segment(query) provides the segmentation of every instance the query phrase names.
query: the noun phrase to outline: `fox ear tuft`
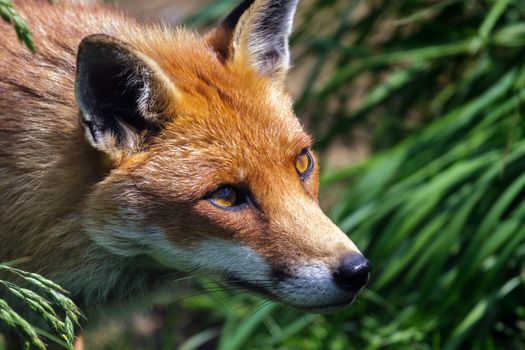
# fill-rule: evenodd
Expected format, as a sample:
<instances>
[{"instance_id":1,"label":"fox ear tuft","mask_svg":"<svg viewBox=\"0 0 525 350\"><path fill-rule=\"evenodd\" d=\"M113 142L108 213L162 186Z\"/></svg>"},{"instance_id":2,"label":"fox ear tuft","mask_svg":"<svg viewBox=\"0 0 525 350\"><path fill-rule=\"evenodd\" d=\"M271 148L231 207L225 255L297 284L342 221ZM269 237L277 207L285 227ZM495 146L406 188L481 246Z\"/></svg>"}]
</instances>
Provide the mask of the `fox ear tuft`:
<instances>
[{"instance_id":1,"label":"fox ear tuft","mask_svg":"<svg viewBox=\"0 0 525 350\"><path fill-rule=\"evenodd\" d=\"M214 29L206 37L208 42L219 54L223 60L244 60L256 70L262 74L278 80L283 78L290 65L289 38L292 29L293 17L299 0L245 0L239 5Z\"/></svg>"},{"instance_id":2,"label":"fox ear tuft","mask_svg":"<svg viewBox=\"0 0 525 350\"><path fill-rule=\"evenodd\" d=\"M76 99L80 109L80 120L85 129L88 140L96 148L107 153L122 152L132 153L140 147L143 139L149 135L159 131L163 121L161 116L167 94L165 80L160 69L152 60L137 52L129 45L115 38L101 34L95 34L84 38L80 45L77 57L77 72L75 86Z\"/></svg>"}]
</instances>

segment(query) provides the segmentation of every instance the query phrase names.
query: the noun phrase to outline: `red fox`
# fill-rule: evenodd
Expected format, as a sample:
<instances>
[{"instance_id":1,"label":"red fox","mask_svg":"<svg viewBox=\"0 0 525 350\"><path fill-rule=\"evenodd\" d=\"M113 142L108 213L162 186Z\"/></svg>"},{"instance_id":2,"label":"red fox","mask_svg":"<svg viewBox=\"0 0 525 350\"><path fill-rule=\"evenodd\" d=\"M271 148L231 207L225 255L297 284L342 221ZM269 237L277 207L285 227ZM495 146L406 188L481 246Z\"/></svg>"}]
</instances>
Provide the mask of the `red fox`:
<instances>
[{"instance_id":1,"label":"red fox","mask_svg":"<svg viewBox=\"0 0 525 350\"><path fill-rule=\"evenodd\" d=\"M87 316L114 305L129 304L131 299L171 282L174 272L204 273L300 309L311 312L337 310L351 303L367 282L371 265L351 240L324 215L317 202L319 162L311 149L312 141L294 114L292 100L285 88L285 77L290 65L288 41L298 0L246 0L204 37L189 30L139 24L112 8L42 1L20 1L15 5L31 27L39 53L32 54L20 44L6 24L0 24L0 228L0 262L28 256L22 268L48 276L66 288Z\"/></svg>"}]
</instances>

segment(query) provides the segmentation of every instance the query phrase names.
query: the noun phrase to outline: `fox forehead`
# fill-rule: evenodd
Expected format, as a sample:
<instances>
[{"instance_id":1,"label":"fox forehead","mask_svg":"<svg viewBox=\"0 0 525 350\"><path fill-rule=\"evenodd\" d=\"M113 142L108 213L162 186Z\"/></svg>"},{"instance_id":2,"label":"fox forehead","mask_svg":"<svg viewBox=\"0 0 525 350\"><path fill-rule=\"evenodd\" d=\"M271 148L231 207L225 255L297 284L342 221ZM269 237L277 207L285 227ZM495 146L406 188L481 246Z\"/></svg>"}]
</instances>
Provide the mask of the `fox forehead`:
<instances>
[{"instance_id":1,"label":"fox forehead","mask_svg":"<svg viewBox=\"0 0 525 350\"><path fill-rule=\"evenodd\" d=\"M310 147L312 141L294 114L292 101L283 84L262 76L247 66L236 62L221 62L213 50L202 38L181 30L170 33L157 34L155 38L140 41L135 44L140 51L156 63L167 81L174 86L174 92L168 96L163 96L166 105L164 113L169 120L150 152L164 154L168 152L176 152L176 158L188 158L197 157L211 161L216 160L222 163L235 161L236 171L240 178L246 176L252 164L282 161L294 156L304 148Z\"/></svg>"}]
</instances>

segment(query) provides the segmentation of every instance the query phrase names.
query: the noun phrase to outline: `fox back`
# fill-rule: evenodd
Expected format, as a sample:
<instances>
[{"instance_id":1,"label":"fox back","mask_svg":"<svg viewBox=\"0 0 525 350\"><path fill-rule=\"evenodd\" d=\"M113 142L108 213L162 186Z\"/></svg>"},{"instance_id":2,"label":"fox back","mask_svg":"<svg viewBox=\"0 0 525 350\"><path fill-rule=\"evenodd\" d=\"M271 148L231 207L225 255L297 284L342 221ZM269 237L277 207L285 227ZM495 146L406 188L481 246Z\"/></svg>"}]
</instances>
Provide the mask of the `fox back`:
<instances>
[{"instance_id":1,"label":"fox back","mask_svg":"<svg viewBox=\"0 0 525 350\"><path fill-rule=\"evenodd\" d=\"M15 4L32 29L38 53L32 54L22 47L5 24L0 24L0 229L0 262L26 257L22 268L43 274L63 285L81 307L123 304L134 297L169 283L175 273L203 273L307 311L332 310L348 305L368 280L369 264L349 238L323 214L317 203L318 161L311 149L312 141L293 113L293 105L284 83L289 64L288 42L297 0L246 0L215 28L202 36L188 30L140 24L111 8L22 0Z\"/></svg>"}]
</instances>

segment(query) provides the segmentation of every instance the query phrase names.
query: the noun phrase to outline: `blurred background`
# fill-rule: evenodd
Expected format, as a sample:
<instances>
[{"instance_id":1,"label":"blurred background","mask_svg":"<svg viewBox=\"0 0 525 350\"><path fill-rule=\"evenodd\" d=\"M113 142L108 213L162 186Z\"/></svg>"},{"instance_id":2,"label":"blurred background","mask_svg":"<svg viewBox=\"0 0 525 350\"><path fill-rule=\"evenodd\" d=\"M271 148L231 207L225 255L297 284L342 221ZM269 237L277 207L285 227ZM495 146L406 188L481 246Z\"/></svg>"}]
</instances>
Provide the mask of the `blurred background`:
<instances>
[{"instance_id":1,"label":"blurred background","mask_svg":"<svg viewBox=\"0 0 525 350\"><path fill-rule=\"evenodd\" d=\"M525 349L525 0L301 0L292 41L293 68L289 76L289 89L296 99L296 112L315 138L322 165L320 201L324 209L357 244L374 265L369 286L352 308L330 315L309 315L241 293L227 293L211 281L183 280L178 294L162 297L163 302L152 310L102 324L98 329L87 330L86 349L296 349L300 350L397 349ZM203 32L230 11L240 0L119 0L117 4L144 22L159 21L190 26Z\"/></svg>"}]
</instances>

